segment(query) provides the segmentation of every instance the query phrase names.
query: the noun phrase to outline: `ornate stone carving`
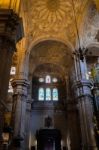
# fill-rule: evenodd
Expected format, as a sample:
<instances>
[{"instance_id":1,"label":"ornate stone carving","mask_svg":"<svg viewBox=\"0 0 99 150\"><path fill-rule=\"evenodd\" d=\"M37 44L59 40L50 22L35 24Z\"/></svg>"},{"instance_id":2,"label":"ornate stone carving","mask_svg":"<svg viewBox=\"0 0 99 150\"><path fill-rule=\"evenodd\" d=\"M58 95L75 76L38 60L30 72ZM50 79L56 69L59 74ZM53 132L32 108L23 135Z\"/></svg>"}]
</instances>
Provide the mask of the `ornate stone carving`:
<instances>
[{"instance_id":1,"label":"ornate stone carving","mask_svg":"<svg viewBox=\"0 0 99 150\"><path fill-rule=\"evenodd\" d=\"M42 0L36 1L38 0L30 0L28 5L29 9L28 14L30 16L28 19L28 24L29 30L28 32L30 36L31 34L32 40L34 40L44 38L55 38L65 40L69 40L72 42L74 42L74 37L76 37L75 23L74 18L72 1L65 0ZM83 17L84 9L86 6L86 0L85 0L82 2L79 0L74 1L75 5L75 9L76 15L78 22L78 26L79 26ZM82 8L81 6L82 4Z\"/></svg>"},{"instance_id":2,"label":"ornate stone carving","mask_svg":"<svg viewBox=\"0 0 99 150\"><path fill-rule=\"evenodd\" d=\"M9 46L12 47L10 46L14 47L12 49L16 50L15 49L15 44L21 39L23 35L22 28L22 21L19 16L14 13L13 10L4 9L0 9L0 45L2 42L2 39L5 43L5 40L7 44L4 44L3 42L3 45L1 46L8 48Z\"/></svg>"},{"instance_id":3,"label":"ornate stone carving","mask_svg":"<svg viewBox=\"0 0 99 150\"><path fill-rule=\"evenodd\" d=\"M17 52L15 52L12 58L12 65L16 66L18 63L18 56Z\"/></svg>"}]
</instances>

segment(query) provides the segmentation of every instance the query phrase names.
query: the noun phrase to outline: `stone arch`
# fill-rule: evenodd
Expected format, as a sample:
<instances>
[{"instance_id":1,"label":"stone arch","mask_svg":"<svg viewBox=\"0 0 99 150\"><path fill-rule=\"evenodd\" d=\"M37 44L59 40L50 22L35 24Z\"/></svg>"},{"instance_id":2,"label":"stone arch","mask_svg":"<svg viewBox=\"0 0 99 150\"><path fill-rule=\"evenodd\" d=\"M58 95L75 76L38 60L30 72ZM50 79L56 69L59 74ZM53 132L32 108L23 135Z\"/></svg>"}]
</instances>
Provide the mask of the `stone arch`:
<instances>
[{"instance_id":1,"label":"stone arch","mask_svg":"<svg viewBox=\"0 0 99 150\"><path fill-rule=\"evenodd\" d=\"M68 46L71 50L72 51L74 51L74 48L72 44L67 40L65 40L57 38L58 39L54 38L44 38L40 39L37 40L33 41L32 41L28 48L27 53L29 53L30 54L32 49L33 49L34 46L41 42L49 40L54 41L60 42Z\"/></svg>"},{"instance_id":2,"label":"stone arch","mask_svg":"<svg viewBox=\"0 0 99 150\"><path fill-rule=\"evenodd\" d=\"M48 63L43 63L38 65L37 65L34 70L33 74L34 76L35 72L40 72L40 68L42 68L44 72L44 70L47 72L49 72L49 74L54 74L52 73L56 74L61 77L62 78L66 77L65 76L65 72L63 68L61 68L63 67L56 64L52 63L54 64ZM47 67L48 65L48 69ZM61 73L62 74L60 74L60 73ZM58 75L58 74L59 74L59 75Z\"/></svg>"},{"instance_id":3,"label":"stone arch","mask_svg":"<svg viewBox=\"0 0 99 150\"><path fill-rule=\"evenodd\" d=\"M33 72L30 76L29 79L31 80L32 77L36 69L40 66L42 66L46 64L49 64L59 67L59 70L62 70L60 71L62 74L63 77L64 75L64 79L67 75L65 71L63 66L60 66L54 63L53 64L49 63L41 63L39 64L33 68Z\"/></svg>"},{"instance_id":4,"label":"stone arch","mask_svg":"<svg viewBox=\"0 0 99 150\"><path fill-rule=\"evenodd\" d=\"M30 62L33 66L33 64L36 64L36 66L41 64L48 63L48 62L53 64L57 64L63 68L64 68L64 64L66 69L67 68L68 64L69 66L72 61L72 54L73 50L72 46L71 46L67 44L62 41L51 39L52 40L47 39L49 40L44 40L36 41L36 43L32 43L30 46L30 49L28 49L29 58L29 62L28 62L30 66ZM54 58L57 59L54 62ZM35 58L36 56L37 53L37 59ZM33 69L33 68L29 70L29 71ZM52 54L52 55L49 54L53 53ZM34 68L35 70L35 65ZM53 54L54 56L53 58ZM41 60L40 58L41 56ZM37 60L38 58L38 62ZM45 56L42 56L43 55Z\"/></svg>"}]
</instances>

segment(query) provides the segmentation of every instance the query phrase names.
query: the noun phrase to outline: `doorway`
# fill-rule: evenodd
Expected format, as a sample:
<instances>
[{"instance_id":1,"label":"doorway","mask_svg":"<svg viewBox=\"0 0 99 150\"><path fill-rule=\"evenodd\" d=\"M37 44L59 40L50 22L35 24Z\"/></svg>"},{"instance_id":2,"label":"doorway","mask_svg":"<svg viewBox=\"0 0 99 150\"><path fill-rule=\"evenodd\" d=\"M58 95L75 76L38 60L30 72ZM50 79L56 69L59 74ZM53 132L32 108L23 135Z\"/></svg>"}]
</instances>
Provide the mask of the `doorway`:
<instances>
[{"instance_id":1,"label":"doorway","mask_svg":"<svg viewBox=\"0 0 99 150\"><path fill-rule=\"evenodd\" d=\"M39 130L37 133L37 150L61 150L61 134L59 130L57 129L41 129L43 130Z\"/></svg>"}]
</instances>

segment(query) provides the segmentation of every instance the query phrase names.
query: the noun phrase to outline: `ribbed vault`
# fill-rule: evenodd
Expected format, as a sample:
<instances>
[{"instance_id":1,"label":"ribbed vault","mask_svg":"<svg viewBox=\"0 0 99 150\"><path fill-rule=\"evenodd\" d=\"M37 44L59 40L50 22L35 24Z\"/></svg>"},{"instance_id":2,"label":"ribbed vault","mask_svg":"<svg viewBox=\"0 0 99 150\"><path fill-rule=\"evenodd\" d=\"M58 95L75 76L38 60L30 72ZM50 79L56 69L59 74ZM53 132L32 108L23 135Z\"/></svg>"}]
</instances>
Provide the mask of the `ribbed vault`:
<instances>
[{"instance_id":1,"label":"ribbed vault","mask_svg":"<svg viewBox=\"0 0 99 150\"><path fill-rule=\"evenodd\" d=\"M21 43L18 49L19 53L20 61L17 61L23 63L26 56L30 54L29 61L29 74L33 74L33 70L39 65L48 63L57 65L61 67L67 75L71 68L73 60L72 58L72 50L74 50L79 46L86 48L89 44L93 42L97 42L99 43L98 39L99 25L99 13L97 10L97 0L64 0L28 0L30 1L24 0L24 2L22 6L21 15L23 17L24 31L24 39L19 43ZM75 13L75 17L74 17L73 4L74 1ZM78 42L77 29L78 28L79 40ZM69 47L67 43L71 44L72 49ZM76 16L77 25L76 23L75 25L75 18ZM44 41L42 42L39 41Z\"/></svg>"},{"instance_id":2,"label":"ribbed vault","mask_svg":"<svg viewBox=\"0 0 99 150\"><path fill-rule=\"evenodd\" d=\"M76 20L77 18L77 24L79 31L81 27L88 8L90 2L91 4L92 0L70 0L31 0L27 1L25 0L25 5L24 3L25 9L25 15L27 22L26 28L26 32L32 41L35 41L39 39L54 38L60 39L66 41L64 40L70 41L74 45L77 39L77 34L75 20L73 6L74 5Z\"/></svg>"}]
</instances>

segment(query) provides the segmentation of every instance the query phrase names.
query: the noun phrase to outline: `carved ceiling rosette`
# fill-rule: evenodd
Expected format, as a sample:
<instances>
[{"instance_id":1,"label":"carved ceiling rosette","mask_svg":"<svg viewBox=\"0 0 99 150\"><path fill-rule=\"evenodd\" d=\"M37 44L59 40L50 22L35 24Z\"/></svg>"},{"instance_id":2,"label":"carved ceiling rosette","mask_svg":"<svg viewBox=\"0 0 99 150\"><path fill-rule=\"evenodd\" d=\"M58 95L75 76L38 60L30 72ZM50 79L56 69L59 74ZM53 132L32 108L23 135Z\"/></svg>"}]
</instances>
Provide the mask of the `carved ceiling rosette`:
<instances>
[{"instance_id":1,"label":"carved ceiling rosette","mask_svg":"<svg viewBox=\"0 0 99 150\"><path fill-rule=\"evenodd\" d=\"M50 37L57 38L65 40L69 40L72 42L74 42L74 38L76 34L76 31L74 18L73 9L72 0L68 1L69 0L30 0L29 5L29 15L30 17L28 19L30 23L28 24L29 26L29 32L32 37L34 40L37 39L44 37L45 38ZM86 6L87 0L84 0L83 2L80 0L74 0L75 10L76 16L77 18L78 28L79 26L83 17L83 13Z\"/></svg>"}]
</instances>

